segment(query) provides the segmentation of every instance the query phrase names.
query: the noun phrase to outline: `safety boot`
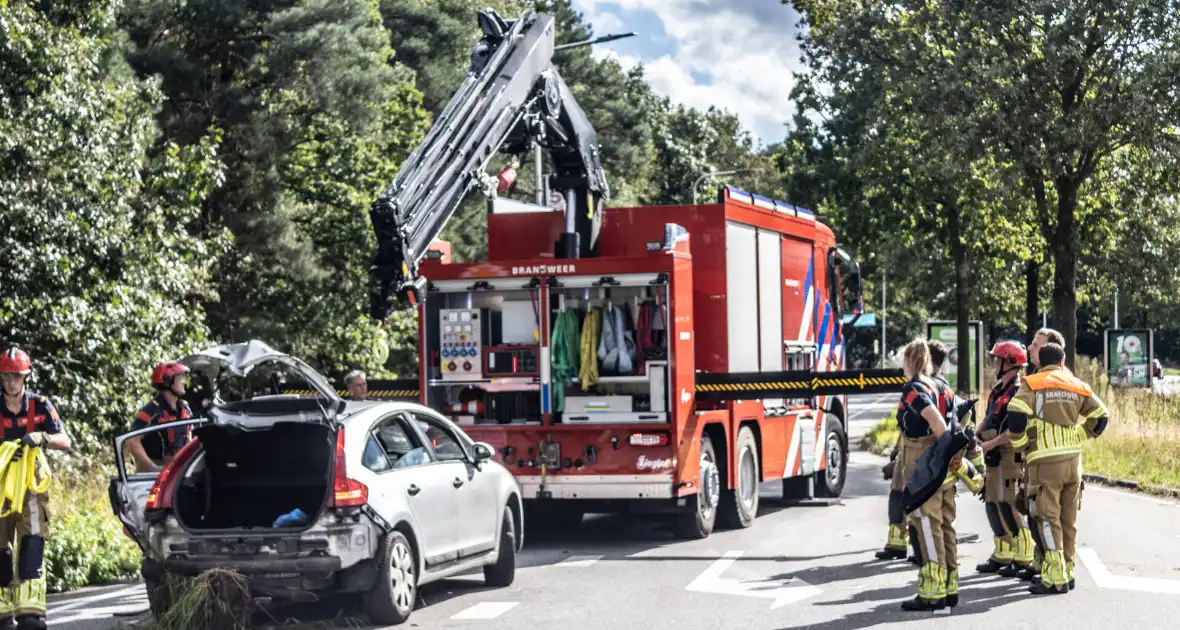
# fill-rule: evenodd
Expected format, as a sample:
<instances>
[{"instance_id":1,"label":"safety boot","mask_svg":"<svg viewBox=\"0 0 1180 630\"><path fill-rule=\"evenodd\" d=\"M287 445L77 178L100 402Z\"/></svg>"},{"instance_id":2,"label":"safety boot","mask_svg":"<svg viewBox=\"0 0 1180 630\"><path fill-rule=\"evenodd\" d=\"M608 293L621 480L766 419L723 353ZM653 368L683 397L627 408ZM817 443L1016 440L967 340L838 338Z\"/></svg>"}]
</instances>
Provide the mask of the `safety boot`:
<instances>
[{"instance_id":1,"label":"safety boot","mask_svg":"<svg viewBox=\"0 0 1180 630\"><path fill-rule=\"evenodd\" d=\"M47 630L47 625L43 616L39 615L26 615L18 617L16 625L16 630Z\"/></svg>"},{"instance_id":2,"label":"safety boot","mask_svg":"<svg viewBox=\"0 0 1180 630\"><path fill-rule=\"evenodd\" d=\"M1001 576L1007 578L1012 578L1019 577L1022 572L1027 568L1027 564L1023 566L1013 563L999 569L996 573Z\"/></svg>"},{"instance_id":3,"label":"safety boot","mask_svg":"<svg viewBox=\"0 0 1180 630\"><path fill-rule=\"evenodd\" d=\"M946 607L947 603L947 598L942 598L935 600L927 600L917 596L910 600L903 601L901 605L902 609L908 611L931 611L940 610ZM957 604L957 594L956 597L955 595Z\"/></svg>"},{"instance_id":4,"label":"safety boot","mask_svg":"<svg viewBox=\"0 0 1180 630\"><path fill-rule=\"evenodd\" d=\"M893 548L887 546L883 550L876 552L875 557L880 560L895 560L904 559L906 556L906 550Z\"/></svg>"},{"instance_id":5,"label":"safety boot","mask_svg":"<svg viewBox=\"0 0 1180 630\"><path fill-rule=\"evenodd\" d=\"M1050 586L1040 581L1034 581L1029 587L1029 592L1034 595L1059 594L1065 594L1069 592L1069 588L1068 585L1055 586Z\"/></svg>"},{"instance_id":6,"label":"safety boot","mask_svg":"<svg viewBox=\"0 0 1180 630\"><path fill-rule=\"evenodd\" d=\"M0 619L0 630L16 630L17 627L15 619L11 617Z\"/></svg>"},{"instance_id":7,"label":"safety boot","mask_svg":"<svg viewBox=\"0 0 1180 630\"><path fill-rule=\"evenodd\" d=\"M1030 581L1039 580L1040 572L1036 570L1032 565L1021 569L1016 577L1024 581Z\"/></svg>"},{"instance_id":8,"label":"safety boot","mask_svg":"<svg viewBox=\"0 0 1180 630\"><path fill-rule=\"evenodd\" d=\"M999 562L994 559L989 557L986 561L976 566L976 571L980 573L1001 573L1008 568L1012 565Z\"/></svg>"}]
</instances>

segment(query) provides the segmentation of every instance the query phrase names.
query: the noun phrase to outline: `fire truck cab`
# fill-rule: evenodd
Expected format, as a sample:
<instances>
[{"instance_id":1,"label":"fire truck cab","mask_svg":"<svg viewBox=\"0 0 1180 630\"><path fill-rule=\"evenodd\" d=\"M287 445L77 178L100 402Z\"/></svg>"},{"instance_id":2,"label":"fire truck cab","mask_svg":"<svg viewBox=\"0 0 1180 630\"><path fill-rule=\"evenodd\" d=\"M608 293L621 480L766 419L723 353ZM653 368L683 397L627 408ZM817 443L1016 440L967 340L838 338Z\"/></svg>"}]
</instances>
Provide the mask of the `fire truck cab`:
<instances>
[{"instance_id":1,"label":"fire truck cab","mask_svg":"<svg viewBox=\"0 0 1180 630\"><path fill-rule=\"evenodd\" d=\"M718 519L726 526L748 527L758 511L760 483L783 479L785 497L839 496L845 481L848 449L844 395L814 396L806 379L798 379L797 396L787 382L768 387L741 376L840 370L845 355L840 321L846 305L858 302L859 278L855 263L837 248L833 233L809 211L727 187L714 205L611 208L602 225L597 258L555 259L551 248L563 229L563 213L506 204L489 216L488 262L450 265L428 258L419 269L427 284L420 306L421 402L450 414L475 439L495 446L498 459L516 474L533 519L570 523L589 510L671 511L677 514L676 531L684 537L707 537ZM768 397L734 401L726 392L741 392L748 399L750 387L768 389ZM709 384L698 397L698 373L734 376Z\"/></svg>"}]
</instances>

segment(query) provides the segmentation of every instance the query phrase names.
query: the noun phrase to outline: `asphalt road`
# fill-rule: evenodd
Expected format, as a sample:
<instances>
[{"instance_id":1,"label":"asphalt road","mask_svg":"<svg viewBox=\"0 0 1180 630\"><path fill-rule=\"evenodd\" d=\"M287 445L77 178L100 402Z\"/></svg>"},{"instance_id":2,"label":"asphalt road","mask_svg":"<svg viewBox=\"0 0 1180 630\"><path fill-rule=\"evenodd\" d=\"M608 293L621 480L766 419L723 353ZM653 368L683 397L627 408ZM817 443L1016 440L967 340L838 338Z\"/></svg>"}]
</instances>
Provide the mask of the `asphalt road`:
<instances>
[{"instance_id":1,"label":"asphalt road","mask_svg":"<svg viewBox=\"0 0 1180 630\"><path fill-rule=\"evenodd\" d=\"M1069 595L1037 598L1026 593L1026 582L974 574L973 567L990 553L990 539L981 503L961 489L957 527L961 537L977 534L981 542L959 544L963 581L960 607L933 613L903 613L899 602L916 594L917 569L904 562L877 562L872 555L884 542L887 485L878 472L884 459L864 453L853 454L844 499L835 505L782 505L779 483L764 484L760 516L750 529L718 532L704 541L680 542L653 520L601 516L589 517L578 530L555 536L528 535L513 587L489 590L474 575L422 588L421 604L406 627L513 629L531 626L615 629L645 627L774 629L811 628L838 630L907 624L934 628L954 617L955 628L1064 627L1066 618L1071 628L1172 627L1180 616L1180 504L1101 488L1086 488L1080 522L1077 589ZM63 599L51 598L50 627L71 630L102 630L141 623L145 604L142 586L130 585L83 592ZM350 624L346 601L273 611L278 619L296 618L320 627ZM874 424L892 405L892 396L859 398L853 405L853 440Z\"/></svg>"}]
</instances>

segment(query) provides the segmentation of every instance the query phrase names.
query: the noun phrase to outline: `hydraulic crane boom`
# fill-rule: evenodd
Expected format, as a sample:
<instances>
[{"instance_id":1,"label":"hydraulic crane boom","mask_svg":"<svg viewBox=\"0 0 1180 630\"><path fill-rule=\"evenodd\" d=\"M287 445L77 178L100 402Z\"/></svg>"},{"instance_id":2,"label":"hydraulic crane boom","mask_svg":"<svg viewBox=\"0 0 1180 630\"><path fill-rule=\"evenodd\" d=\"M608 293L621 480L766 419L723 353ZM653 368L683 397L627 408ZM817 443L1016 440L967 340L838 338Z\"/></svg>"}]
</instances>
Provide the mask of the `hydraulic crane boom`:
<instances>
[{"instance_id":1,"label":"hydraulic crane boom","mask_svg":"<svg viewBox=\"0 0 1180 630\"><path fill-rule=\"evenodd\" d=\"M478 14L483 36L473 49L470 70L461 86L435 121L423 142L409 155L392 184L370 208L370 218L379 245L370 269L370 316L382 320L394 310L396 298L416 302L425 281L418 276L418 264L431 243L471 190L478 188L490 198L496 195L496 180L484 171L495 153L521 154L536 145L548 149L553 165L550 188L563 194L566 204L565 232L555 245L557 258L574 258L596 254L601 200L609 197L596 132L552 63L555 46L555 21L549 14L530 12L516 20L506 21L493 10L484 10Z\"/></svg>"}]
</instances>

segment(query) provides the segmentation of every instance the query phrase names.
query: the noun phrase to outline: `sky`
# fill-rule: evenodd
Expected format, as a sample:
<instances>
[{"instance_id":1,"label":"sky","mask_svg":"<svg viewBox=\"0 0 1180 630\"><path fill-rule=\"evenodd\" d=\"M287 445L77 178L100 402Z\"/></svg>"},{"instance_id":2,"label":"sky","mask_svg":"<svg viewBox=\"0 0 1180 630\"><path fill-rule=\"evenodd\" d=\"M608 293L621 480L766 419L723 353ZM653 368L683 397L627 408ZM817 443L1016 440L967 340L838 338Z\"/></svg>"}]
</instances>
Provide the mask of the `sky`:
<instances>
[{"instance_id":1,"label":"sky","mask_svg":"<svg viewBox=\"0 0 1180 630\"><path fill-rule=\"evenodd\" d=\"M777 0L573 0L574 8L583 13L596 35L634 31L638 36L595 46L595 55L615 58L626 68L642 62L647 79L656 92L677 102L704 109L712 105L737 114L757 141L767 144L782 140L793 112L789 97L793 82L792 73L803 68L796 39L799 17L792 7Z\"/></svg>"}]
</instances>

